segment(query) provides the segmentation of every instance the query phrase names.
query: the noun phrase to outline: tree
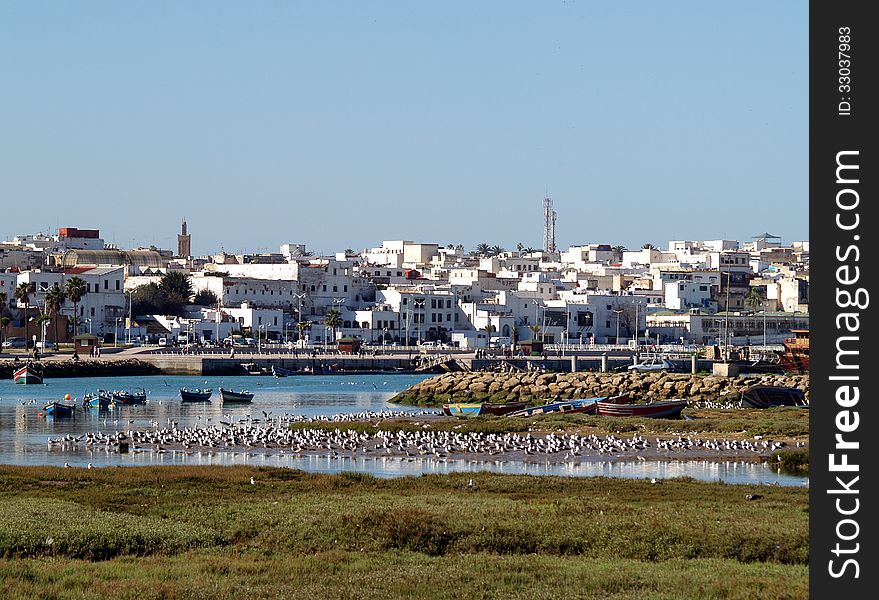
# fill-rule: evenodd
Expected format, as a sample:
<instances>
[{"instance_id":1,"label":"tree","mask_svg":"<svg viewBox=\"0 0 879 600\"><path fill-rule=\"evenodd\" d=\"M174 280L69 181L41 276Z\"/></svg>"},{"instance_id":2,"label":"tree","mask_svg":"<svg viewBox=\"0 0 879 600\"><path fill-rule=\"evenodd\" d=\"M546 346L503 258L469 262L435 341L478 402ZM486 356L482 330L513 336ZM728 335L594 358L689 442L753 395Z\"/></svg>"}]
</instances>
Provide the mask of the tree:
<instances>
[{"instance_id":1,"label":"tree","mask_svg":"<svg viewBox=\"0 0 879 600\"><path fill-rule=\"evenodd\" d=\"M482 328L486 331L487 337L487 345L491 346L490 345L491 341L491 334L495 332L497 330L496 326L490 323L488 323Z\"/></svg>"},{"instance_id":2,"label":"tree","mask_svg":"<svg viewBox=\"0 0 879 600\"><path fill-rule=\"evenodd\" d=\"M22 282L15 288L14 292L16 300L23 305L22 312L22 317L24 324L24 336L27 344L28 334L28 329L27 310L30 298L30 295L33 291L32 284L24 282Z\"/></svg>"},{"instance_id":3,"label":"tree","mask_svg":"<svg viewBox=\"0 0 879 600\"><path fill-rule=\"evenodd\" d=\"M0 318L0 327L3 331L3 333L0 337L0 345L6 339L8 332L8 327L11 322L11 318L3 314Z\"/></svg>"},{"instance_id":4,"label":"tree","mask_svg":"<svg viewBox=\"0 0 879 600\"><path fill-rule=\"evenodd\" d=\"M498 256L504 252L506 252L504 248L498 245L493 245L489 250L489 255L492 256Z\"/></svg>"},{"instance_id":5,"label":"tree","mask_svg":"<svg viewBox=\"0 0 879 600\"><path fill-rule=\"evenodd\" d=\"M193 304L203 306L216 306L220 300L213 291L205 288L196 293L193 299Z\"/></svg>"},{"instance_id":6,"label":"tree","mask_svg":"<svg viewBox=\"0 0 879 600\"><path fill-rule=\"evenodd\" d=\"M655 246L651 243L646 243L642 245L642 249L646 249L651 250L655 248Z\"/></svg>"},{"instance_id":7,"label":"tree","mask_svg":"<svg viewBox=\"0 0 879 600\"><path fill-rule=\"evenodd\" d=\"M333 341L337 340L336 339L336 332L338 328L342 325L342 316L340 311L335 309L329 309L326 314L324 324L332 329L333 333Z\"/></svg>"},{"instance_id":8,"label":"tree","mask_svg":"<svg viewBox=\"0 0 879 600\"><path fill-rule=\"evenodd\" d=\"M611 249L614 254L614 262L618 262L616 263L622 262L623 253L628 250L625 246L621 245L611 247Z\"/></svg>"},{"instance_id":9,"label":"tree","mask_svg":"<svg viewBox=\"0 0 879 600\"><path fill-rule=\"evenodd\" d=\"M764 301L762 295L757 287L751 286L745 298L745 304L751 308L752 312L756 312L756 307L761 305Z\"/></svg>"},{"instance_id":10,"label":"tree","mask_svg":"<svg viewBox=\"0 0 879 600\"><path fill-rule=\"evenodd\" d=\"M299 337L298 339L302 340L304 339L305 331L311 327L311 323L308 321L299 321L296 326L298 331Z\"/></svg>"},{"instance_id":11,"label":"tree","mask_svg":"<svg viewBox=\"0 0 879 600\"><path fill-rule=\"evenodd\" d=\"M73 276L66 280L65 290L67 298L74 304L74 314L75 320L73 333L75 337L79 332L79 315L77 309L78 303L87 292L88 288L86 282L77 276Z\"/></svg>"},{"instance_id":12,"label":"tree","mask_svg":"<svg viewBox=\"0 0 879 600\"><path fill-rule=\"evenodd\" d=\"M484 257L488 256L490 248L489 244L484 243L480 243L475 247L475 252L477 256Z\"/></svg>"},{"instance_id":13,"label":"tree","mask_svg":"<svg viewBox=\"0 0 879 600\"><path fill-rule=\"evenodd\" d=\"M518 252L522 252L525 246L524 245L522 242L518 242L516 246Z\"/></svg>"},{"instance_id":14,"label":"tree","mask_svg":"<svg viewBox=\"0 0 879 600\"><path fill-rule=\"evenodd\" d=\"M537 340L537 336L541 329L542 328L538 325L531 325L527 328L530 330L531 334L531 338L532 342Z\"/></svg>"},{"instance_id":15,"label":"tree","mask_svg":"<svg viewBox=\"0 0 879 600\"><path fill-rule=\"evenodd\" d=\"M170 297L175 296L179 297L184 303L188 303L193 294L192 283L189 275L180 271L168 271L162 275L159 284L159 289L165 293Z\"/></svg>"},{"instance_id":16,"label":"tree","mask_svg":"<svg viewBox=\"0 0 879 600\"><path fill-rule=\"evenodd\" d=\"M57 283L46 293L44 303L45 309L52 318L54 333L54 340L57 345L59 343L58 332L58 316L67 298L64 290Z\"/></svg>"}]
</instances>

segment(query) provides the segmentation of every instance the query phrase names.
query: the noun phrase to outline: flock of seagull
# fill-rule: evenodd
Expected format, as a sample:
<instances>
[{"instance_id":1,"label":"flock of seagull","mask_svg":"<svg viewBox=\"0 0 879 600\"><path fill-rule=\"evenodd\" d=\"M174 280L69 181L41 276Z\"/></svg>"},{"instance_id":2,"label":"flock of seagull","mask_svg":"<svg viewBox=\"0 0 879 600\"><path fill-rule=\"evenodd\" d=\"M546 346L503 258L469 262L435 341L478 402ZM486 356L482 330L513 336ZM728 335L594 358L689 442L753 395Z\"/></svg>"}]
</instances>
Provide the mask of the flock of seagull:
<instances>
[{"instance_id":1,"label":"flock of seagull","mask_svg":"<svg viewBox=\"0 0 879 600\"><path fill-rule=\"evenodd\" d=\"M118 451L124 442L132 452L200 451L236 452L240 451L324 455L334 458L349 456L379 456L449 460L462 459L477 455L497 456L517 460L547 460L558 462L613 458L645 460L644 453L654 457L670 457L674 455L740 457L766 455L785 446L786 442L767 439L709 439L682 435L652 439L636 434L626 438L614 435L537 433L491 433L430 430L429 424L421 424L422 429L411 431L379 431L372 433L345 428L344 423L367 422L377 426L385 418L435 414L434 411L406 412L390 411L366 412L315 417L284 415L272 418L270 413L263 412L264 419L246 417L236 421L222 420L213 425L179 427L177 422L171 419L163 426L152 420L150 429L86 433L76 436L71 434L47 440L49 449ZM340 428L290 428L290 423L340 423Z\"/></svg>"}]
</instances>

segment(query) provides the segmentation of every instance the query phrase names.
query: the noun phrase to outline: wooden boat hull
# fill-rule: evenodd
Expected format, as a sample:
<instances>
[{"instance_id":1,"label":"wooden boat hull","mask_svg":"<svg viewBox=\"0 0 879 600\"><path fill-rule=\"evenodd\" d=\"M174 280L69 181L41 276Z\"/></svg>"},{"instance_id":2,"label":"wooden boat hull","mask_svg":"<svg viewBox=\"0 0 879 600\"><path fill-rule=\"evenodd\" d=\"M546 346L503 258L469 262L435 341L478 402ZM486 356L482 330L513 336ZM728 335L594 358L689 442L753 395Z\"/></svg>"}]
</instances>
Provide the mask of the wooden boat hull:
<instances>
[{"instance_id":1,"label":"wooden boat hull","mask_svg":"<svg viewBox=\"0 0 879 600\"><path fill-rule=\"evenodd\" d=\"M52 416L56 418L66 418L73 417L75 406L58 402L51 402L44 407L44 411L47 416Z\"/></svg>"},{"instance_id":2,"label":"wooden boat hull","mask_svg":"<svg viewBox=\"0 0 879 600\"><path fill-rule=\"evenodd\" d=\"M679 418L682 411L687 405L687 400L669 400L642 404L620 404L603 402L599 401L597 404L598 414L604 416L665 418L672 419Z\"/></svg>"},{"instance_id":3,"label":"wooden boat hull","mask_svg":"<svg viewBox=\"0 0 879 600\"><path fill-rule=\"evenodd\" d=\"M34 368L28 365L17 370L13 374L13 379L15 384L43 384L43 377Z\"/></svg>"},{"instance_id":4,"label":"wooden boat hull","mask_svg":"<svg viewBox=\"0 0 879 600\"><path fill-rule=\"evenodd\" d=\"M146 402L146 394L136 394L113 392L112 397L114 402L121 405L129 405L142 404Z\"/></svg>"},{"instance_id":5,"label":"wooden boat hull","mask_svg":"<svg viewBox=\"0 0 879 600\"><path fill-rule=\"evenodd\" d=\"M96 408L100 410L108 410L113 399L108 395L99 393L97 396L87 396L83 401L83 406L86 408Z\"/></svg>"},{"instance_id":6,"label":"wooden boat hull","mask_svg":"<svg viewBox=\"0 0 879 600\"><path fill-rule=\"evenodd\" d=\"M251 403L254 397L254 394L246 392L235 392L231 390L226 390L220 387L221 398L224 403Z\"/></svg>"},{"instance_id":7,"label":"wooden boat hull","mask_svg":"<svg viewBox=\"0 0 879 600\"><path fill-rule=\"evenodd\" d=\"M475 404L464 404L458 403L456 404L443 404L443 410L444 414L455 416L476 416L480 414L483 406L481 403Z\"/></svg>"},{"instance_id":8,"label":"wooden boat hull","mask_svg":"<svg viewBox=\"0 0 879 600\"><path fill-rule=\"evenodd\" d=\"M280 367L272 366L271 371L273 376L281 378L286 377L295 373L296 372L286 369Z\"/></svg>"},{"instance_id":9,"label":"wooden boat hull","mask_svg":"<svg viewBox=\"0 0 879 600\"><path fill-rule=\"evenodd\" d=\"M483 404L482 409L480 414L505 415L515 411L524 409L527 405L527 401L522 401L520 402L514 402L502 404Z\"/></svg>"},{"instance_id":10,"label":"wooden boat hull","mask_svg":"<svg viewBox=\"0 0 879 600\"><path fill-rule=\"evenodd\" d=\"M180 388L181 402L209 402L212 395L212 390L187 390Z\"/></svg>"},{"instance_id":11,"label":"wooden boat hull","mask_svg":"<svg viewBox=\"0 0 879 600\"><path fill-rule=\"evenodd\" d=\"M806 400L804 391L798 388L786 387L760 386L753 386L742 393L741 400L741 407L746 408L756 408L760 409L773 407L786 406L809 408L809 405Z\"/></svg>"},{"instance_id":12,"label":"wooden boat hull","mask_svg":"<svg viewBox=\"0 0 879 600\"><path fill-rule=\"evenodd\" d=\"M605 398L600 398L582 399L567 401L554 402L539 406L527 408L509 413L507 416L514 417L527 417L558 412L561 413L594 413L597 407L597 402Z\"/></svg>"}]
</instances>

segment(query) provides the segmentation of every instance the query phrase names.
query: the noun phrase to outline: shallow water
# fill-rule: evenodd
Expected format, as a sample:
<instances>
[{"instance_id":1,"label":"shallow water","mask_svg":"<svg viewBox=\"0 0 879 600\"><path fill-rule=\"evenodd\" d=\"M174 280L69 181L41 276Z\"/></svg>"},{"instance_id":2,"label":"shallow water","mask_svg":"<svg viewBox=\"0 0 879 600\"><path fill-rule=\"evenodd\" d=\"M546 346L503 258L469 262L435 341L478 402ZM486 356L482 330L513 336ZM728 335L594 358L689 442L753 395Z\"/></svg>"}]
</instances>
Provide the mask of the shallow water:
<instances>
[{"instance_id":1,"label":"shallow water","mask_svg":"<svg viewBox=\"0 0 879 600\"><path fill-rule=\"evenodd\" d=\"M705 481L796 486L807 484L807 478L779 473L772 465L737 461L645 461L629 462L589 460L573 463L395 457L343 456L303 456L257 452L182 451L117 453L78 447L73 451L47 447L47 439L96 431L107 433L123 430L165 427L172 420L180 427L209 426L223 420L274 417L285 415L318 416L388 410L420 413L422 409L390 404L388 398L425 378L417 375L347 375L343 376L295 376L284 378L257 376L211 377L172 376L50 379L43 385L17 385L10 381L0 381L0 463L22 465L64 465L80 466L213 465L243 464L297 468L308 471L334 473L350 470L385 477L438 473L488 471L511 474L630 477L663 479L686 476ZM149 402L139 406L124 406L103 412L78 410L74 419L55 419L41 415L45 402L68 395L77 399L99 389L132 389L144 386ZM179 398L179 388L211 387L215 392L210 403L182 404ZM253 404L222 405L218 387L255 392Z\"/></svg>"}]
</instances>

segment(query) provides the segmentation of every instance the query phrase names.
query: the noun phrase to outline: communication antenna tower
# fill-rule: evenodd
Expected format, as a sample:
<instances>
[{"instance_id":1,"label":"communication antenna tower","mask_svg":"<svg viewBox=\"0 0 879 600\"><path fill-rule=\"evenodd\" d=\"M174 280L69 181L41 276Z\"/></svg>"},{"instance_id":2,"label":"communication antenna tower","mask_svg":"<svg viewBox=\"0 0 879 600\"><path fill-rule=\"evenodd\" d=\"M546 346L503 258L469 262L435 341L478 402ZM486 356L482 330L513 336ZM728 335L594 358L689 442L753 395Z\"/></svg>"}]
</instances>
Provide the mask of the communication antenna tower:
<instances>
[{"instance_id":1,"label":"communication antenna tower","mask_svg":"<svg viewBox=\"0 0 879 600\"><path fill-rule=\"evenodd\" d=\"M553 200L546 195L543 200L544 216L544 248L547 253L556 253L555 230L555 226L557 217L557 213L553 208Z\"/></svg>"}]
</instances>

